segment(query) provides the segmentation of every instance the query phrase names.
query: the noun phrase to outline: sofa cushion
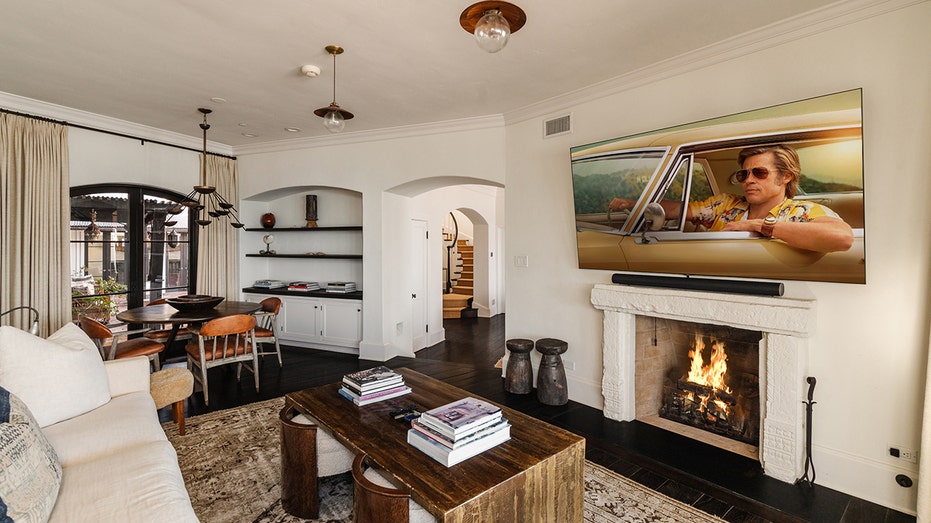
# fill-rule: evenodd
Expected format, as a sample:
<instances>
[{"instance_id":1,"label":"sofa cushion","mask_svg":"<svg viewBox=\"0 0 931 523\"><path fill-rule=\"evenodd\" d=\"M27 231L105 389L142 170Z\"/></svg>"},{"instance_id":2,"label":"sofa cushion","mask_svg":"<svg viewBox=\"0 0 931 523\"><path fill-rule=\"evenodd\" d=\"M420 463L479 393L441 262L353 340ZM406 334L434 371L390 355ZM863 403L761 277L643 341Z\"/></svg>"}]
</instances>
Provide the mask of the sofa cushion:
<instances>
[{"instance_id":1,"label":"sofa cushion","mask_svg":"<svg viewBox=\"0 0 931 523\"><path fill-rule=\"evenodd\" d=\"M5 389L0 386L0 521L37 522L46 521L55 504L62 478L62 469L55 451L46 439L25 403Z\"/></svg>"},{"instance_id":2,"label":"sofa cushion","mask_svg":"<svg viewBox=\"0 0 931 523\"><path fill-rule=\"evenodd\" d=\"M29 408L41 427L87 412L111 400L107 375L101 358L93 341L76 325L68 323L47 339L43 339L16 328L8 326L0 327L0 385L17 395Z\"/></svg>"},{"instance_id":3,"label":"sofa cushion","mask_svg":"<svg viewBox=\"0 0 931 523\"><path fill-rule=\"evenodd\" d=\"M61 491L49 521L51 523L103 522L140 523L170 522L174 523L197 522L172 445L167 440L142 444L83 463L64 467Z\"/></svg>"},{"instance_id":4,"label":"sofa cushion","mask_svg":"<svg viewBox=\"0 0 931 523\"><path fill-rule=\"evenodd\" d=\"M48 440L55 449L63 466L67 467L76 464L96 459L103 455L120 452L126 449L140 444L158 441L167 441L164 431L159 422L153 399L147 392L136 392L116 397L104 405L82 415L47 426L42 429Z\"/></svg>"}]
</instances>

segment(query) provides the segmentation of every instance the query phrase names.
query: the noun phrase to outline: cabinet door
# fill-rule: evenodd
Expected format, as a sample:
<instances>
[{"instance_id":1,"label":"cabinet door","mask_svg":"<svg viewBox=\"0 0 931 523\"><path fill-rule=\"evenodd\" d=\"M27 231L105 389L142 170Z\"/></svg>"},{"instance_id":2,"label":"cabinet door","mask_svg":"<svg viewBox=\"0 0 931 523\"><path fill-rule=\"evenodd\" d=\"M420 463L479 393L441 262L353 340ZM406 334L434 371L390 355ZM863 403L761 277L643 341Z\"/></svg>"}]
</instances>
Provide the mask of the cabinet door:
<instances>
[{"instance_id":1,"label":"cabinet door","mask_svg":"<svg viewBox=\"0 0 931 523\"><path fill-rule=\"evenodd\" d=\"M362 302L357 300L340 300L328 299L324 301L324 318L323 341L330 344L358 348L362 337Z\"/></svg>"},{"instance_id":2,"label":"cabinet door","mask_svg":"<svg viewBox=\"0 0 931 523\"><path fill-rule=\"evenodd\" d=\"M322 316L322 300L306 298L293 298L289 297L284 300L287 304L283 307L284 319L282 339L291 339L301 341L320 341L322 337L322 324L320 320Z\"/></svg>"}]
</instances>

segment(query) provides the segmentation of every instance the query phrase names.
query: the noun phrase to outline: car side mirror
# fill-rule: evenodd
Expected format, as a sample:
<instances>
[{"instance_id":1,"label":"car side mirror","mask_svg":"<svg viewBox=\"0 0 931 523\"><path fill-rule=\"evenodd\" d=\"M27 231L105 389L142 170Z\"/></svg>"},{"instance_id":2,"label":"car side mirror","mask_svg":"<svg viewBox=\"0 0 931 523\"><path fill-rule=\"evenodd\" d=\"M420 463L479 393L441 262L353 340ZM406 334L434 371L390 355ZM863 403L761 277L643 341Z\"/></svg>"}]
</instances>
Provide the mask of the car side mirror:
<instances>
[{"instance_id":1,"label":"car side mirror","mask_svg":"<svg viewBox=\"0 0 931 523\"><path fill-rule=\"evenodd\" d=\"M661 230L666 220L664 208L658 202L654 202L647 205L644 211L644 215L645 223L644 230L655 231Z\"/></svg>"}]
</instances>

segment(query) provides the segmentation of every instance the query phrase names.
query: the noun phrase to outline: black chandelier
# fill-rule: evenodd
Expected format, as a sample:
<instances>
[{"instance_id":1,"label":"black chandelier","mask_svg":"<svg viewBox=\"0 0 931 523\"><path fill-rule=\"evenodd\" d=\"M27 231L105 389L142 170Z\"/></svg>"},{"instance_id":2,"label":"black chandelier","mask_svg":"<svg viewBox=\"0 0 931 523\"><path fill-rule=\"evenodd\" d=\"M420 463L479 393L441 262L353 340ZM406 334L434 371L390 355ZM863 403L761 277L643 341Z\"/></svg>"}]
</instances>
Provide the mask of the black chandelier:
<instances>
[{"instance_id":1,"label":"black chandelier","mask_svg":"<svg viewBox=\"0 0 931 523\"><path fill-rule=\"evenodd\" d=\"M174 226L178 221L171 219L176 215L182 212L185 207L189 209L196 223L203 227L222 217L226 218L231 226L235 228L243 228L244 224L239 221L235 206L218 193L215 186L206 185L207 143L207 131L210 127L206 118L213 110L203 108L197 110L203 114L203 122L199 125L203 132L203 149L201 161L200 181L203 185L195 185L190 193L183 198L179 205L168 209L168 218L165 222L165 226Z\"/></svg>"}]
</instances>

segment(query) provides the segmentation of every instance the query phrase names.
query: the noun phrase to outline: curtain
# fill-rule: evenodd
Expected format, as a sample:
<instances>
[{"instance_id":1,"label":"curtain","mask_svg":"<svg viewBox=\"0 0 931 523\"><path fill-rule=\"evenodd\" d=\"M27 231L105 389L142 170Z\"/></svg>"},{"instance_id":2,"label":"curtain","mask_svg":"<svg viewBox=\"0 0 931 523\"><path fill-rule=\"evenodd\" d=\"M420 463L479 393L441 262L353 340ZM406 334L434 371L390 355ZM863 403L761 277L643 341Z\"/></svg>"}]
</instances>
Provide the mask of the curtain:
<instances>
[{"instance_id":1,"label":"curtain","mask_svg":"<svg viewBox=\"0 0 931 523\"><path fill-rule=\"evenodd\" d=\"M239 271L238 229L231 226L229 219L221 217L213 220L211 224L201 227L199 231L197 265L197 293L223 297L234 300L239 298ZM238 188L238 165L236 160L211 155L207 155L205 166L202 175L202 184L216 187L217 192L235 206L239 207Z\"/></svg>"},{"instance_id":2,"label":"curtain","mask_svg":"<svg viewBox=\"0 0 931 523\"><path fill-rule=\"evenodd\" d=\"M67 126L0 112L0 312L19 306L30 306L39 310L40 334L46 336L71 319L69 235L70 211ZM27 330L29 325L16 325Z\"/></svg>"},{"instance_id":3,"label":"curtain","mask_svg":"<svg viewBox=\"0 0 931 523\"><path fill-rule=\"evenodd\" d=\"M926 380L925 400L924 404L920 456L926 457L919 460L919 475L917 483L917 522L922 523L931 523L931 365L929 365ZM929 343L929 353L931 353L931 343Z\"/></svg>"}]
</instances>

